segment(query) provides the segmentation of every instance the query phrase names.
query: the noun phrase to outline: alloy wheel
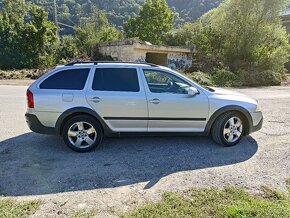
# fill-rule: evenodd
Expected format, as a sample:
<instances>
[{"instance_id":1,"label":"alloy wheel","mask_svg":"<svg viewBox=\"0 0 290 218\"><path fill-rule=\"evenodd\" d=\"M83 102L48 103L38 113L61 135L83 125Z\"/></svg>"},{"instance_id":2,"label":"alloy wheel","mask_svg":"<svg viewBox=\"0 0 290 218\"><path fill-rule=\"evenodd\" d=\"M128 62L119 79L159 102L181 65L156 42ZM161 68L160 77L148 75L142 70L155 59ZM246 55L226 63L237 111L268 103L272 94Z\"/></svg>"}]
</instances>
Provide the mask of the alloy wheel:
<instances>
[{"instance_id":1,"label":"alloy wheel","mask_svg":"<svg viewBox=\"0 0 290 218\"><path fill-rule=\"evenodd\" d=\"M243 131L243 125L241 119L237 117L231 117L226 123L223 130L223 135L225 140L230 143L233 143L239 140L239 139L242 135Z\"/></svg>"},{"instance_id":2,"label":"alloy wheel","mask_svg":"<svg viewBox=\"0 0 290 218\"><path fill-rule=\"evenodd\" d=\"M93 144L94 144L97 138L97 133L94 127L89 123L80 121L73 124L69 127L67 135L69 140L72 145L79 148L85 148L89 147Z\"/></svg>"}]
</instances>

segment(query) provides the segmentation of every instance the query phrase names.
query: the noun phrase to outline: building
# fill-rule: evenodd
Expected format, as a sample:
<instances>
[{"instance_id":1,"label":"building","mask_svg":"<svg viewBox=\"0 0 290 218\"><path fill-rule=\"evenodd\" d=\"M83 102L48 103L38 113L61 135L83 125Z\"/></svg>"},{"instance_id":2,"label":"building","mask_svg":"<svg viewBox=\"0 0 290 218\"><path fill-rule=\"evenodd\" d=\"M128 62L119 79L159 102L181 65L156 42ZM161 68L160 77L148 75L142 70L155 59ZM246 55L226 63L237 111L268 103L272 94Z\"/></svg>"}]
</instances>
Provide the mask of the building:
<instances>
[{"instance_id":1,"label":"building","mask_svg":"<svg viewBox=\"0 0 290 218\"><path fill-rule=\"evenodd\" d=\"M288 34L290 34L290 9L288 9L286 10L281 13L280 12L280 17L284 26L285 26Z\"/></svg>"},{"instance_id":2,"label":"building","mask_svg":"<svg viewBox=\"0 0 290 218\"><path fill-rule=\"evenodd\" d=\"M119 61L143 62L147 62L169 67L173 69L179 69L183 70L189 68L192 64L192 55L195 49L195 46L175 46L153 45L148 42L143 41L137 38L125 39L127 40L108 42L98 45L98 51L101 55L106 56L111 56L114 60Z\"/></svg>"}]
</instances>

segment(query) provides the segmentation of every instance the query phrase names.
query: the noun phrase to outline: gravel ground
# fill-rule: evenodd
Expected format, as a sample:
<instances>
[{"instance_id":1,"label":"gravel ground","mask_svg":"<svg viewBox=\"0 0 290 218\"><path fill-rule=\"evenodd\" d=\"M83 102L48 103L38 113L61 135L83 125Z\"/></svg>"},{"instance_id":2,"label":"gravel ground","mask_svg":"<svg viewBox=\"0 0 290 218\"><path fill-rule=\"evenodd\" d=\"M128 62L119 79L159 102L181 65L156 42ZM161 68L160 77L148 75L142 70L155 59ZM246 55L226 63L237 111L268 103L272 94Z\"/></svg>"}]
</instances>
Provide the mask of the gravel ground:
<instances>
[{"instance_id":1,"label":"gravel ground","mask_svg":"<svg viewBox=\"0 0 290 218\"><path fill-rule=\"evenodd\" d=\"M67 148L59 137L42 135L30 132L25 122L24 115L26 109L25 86L1 85L0 90L0 98L1 106L0 115L1 129L0 140L0 193L5 197L10 197L21 200L40 199L43 203L40 210L33 216L37 217L47 215L53 217L64 217L77 210L95 208L101 213L97 216L104 217L128 210L147 201L158 201L165 191L181 191L193 187L222 187L228 184L243 187L250 191L257 191L262 184L285 191L285 180L290 177L290 87L278 87L243 89L238 90L259 100L263 110L265 119L264 126L262 130L243 139L239 145L235 147L227 148L216 145L208 137L143 137L111 138L105 139L100 149L90 153L82 154L73 152Z\"/></svg>"}]
</instances>

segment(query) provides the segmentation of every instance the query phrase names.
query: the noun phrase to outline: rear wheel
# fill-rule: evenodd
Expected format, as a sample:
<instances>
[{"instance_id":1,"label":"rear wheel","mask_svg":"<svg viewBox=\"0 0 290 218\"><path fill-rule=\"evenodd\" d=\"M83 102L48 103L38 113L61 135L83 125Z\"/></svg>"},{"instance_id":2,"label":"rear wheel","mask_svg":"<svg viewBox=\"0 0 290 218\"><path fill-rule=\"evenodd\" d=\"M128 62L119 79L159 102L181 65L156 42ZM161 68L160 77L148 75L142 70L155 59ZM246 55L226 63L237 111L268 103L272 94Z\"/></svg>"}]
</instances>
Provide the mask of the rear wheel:
<instances>
[{"instance_id":1,"label":"rear wheel","mask_svg":"<svg viewBox=\"0 0 290 218\"><path fill-rule=\"evenodd\" d=\"M217 143L220 144L227 146L233 146L239 143L243 136L245 131L246 125L242 115L240 113L236 112L230 112L225 114L218 117L213 126L211 131L213 140Z\"/></svg>"},{"instance_id":2,"label":"rear wheel","mask_svg":"<svg viewBox=\"0 0 290 218\"><path fill-rule=\"evenodd\" d=\"M101 127L99 123L93 118L89 116L85 115L78 115L68 120L65 124L62 132L62 136L64 141L68 147L75 151L80 152L86 152L90 151L94 149L101 143L103 136L103 132Z\"/></svg>"}]
</instances>

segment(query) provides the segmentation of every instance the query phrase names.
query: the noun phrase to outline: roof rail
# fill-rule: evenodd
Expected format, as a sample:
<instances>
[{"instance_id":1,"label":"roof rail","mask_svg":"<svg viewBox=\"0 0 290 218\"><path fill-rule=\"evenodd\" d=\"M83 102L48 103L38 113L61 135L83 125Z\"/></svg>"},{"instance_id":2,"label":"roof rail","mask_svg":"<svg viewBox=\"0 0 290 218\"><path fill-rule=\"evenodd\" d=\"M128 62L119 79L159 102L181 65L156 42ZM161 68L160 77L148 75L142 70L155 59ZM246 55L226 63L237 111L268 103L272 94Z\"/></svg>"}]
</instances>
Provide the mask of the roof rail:
<instances>
[{"instance_id":1,"label":"roof rail","mask_svg":"<svg viewBox=\"0 0 290 218\"><path fill-rule=\"evenodd\" d=\"M144 62L137 62L121 61L74 61L76 62L71 62L65 65L66 66L73 66L77 64L92 64L97 65L103 63L123 63L127 64L125 63L132 64L144 64L154 67L158 67L158 65L150 63Z\"/></svg>"}]
</instances>

